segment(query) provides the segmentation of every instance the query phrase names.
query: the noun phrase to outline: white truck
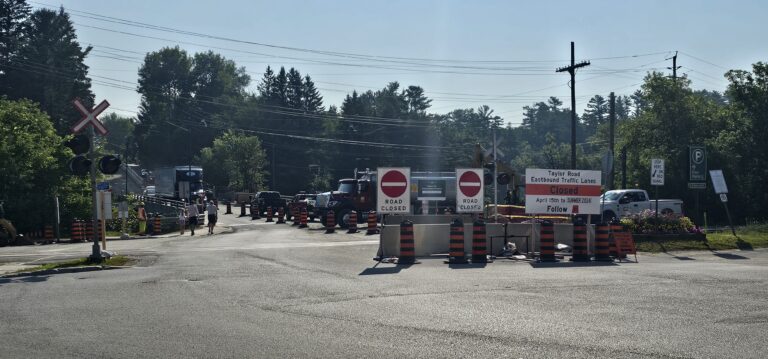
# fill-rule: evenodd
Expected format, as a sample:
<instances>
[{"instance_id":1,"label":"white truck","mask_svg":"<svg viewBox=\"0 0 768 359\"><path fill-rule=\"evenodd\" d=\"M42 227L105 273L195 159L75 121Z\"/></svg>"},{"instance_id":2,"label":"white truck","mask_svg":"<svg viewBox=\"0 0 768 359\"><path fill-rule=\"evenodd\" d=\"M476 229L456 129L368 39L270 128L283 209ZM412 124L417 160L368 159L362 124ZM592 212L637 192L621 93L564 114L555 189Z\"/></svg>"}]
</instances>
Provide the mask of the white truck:
<instances>
[{"instance_id":1,"label":"white truck","mask_svg":"<svg viewBox=\"0 0 768 359\"><path fill-rule=\"evenodd\" d=\"M627 216L632 214L636 214L648 209L655 211L656 207L656 200L650 199L646 190L636 189L621 189L608 191L603 194L601 200L601 206L604 219L608 221L614 218ZM683 201L678 199L658 199L658 209L660 214L668 214L672 213L682 215L683 213Z\"/></svg>"}]
</instances>

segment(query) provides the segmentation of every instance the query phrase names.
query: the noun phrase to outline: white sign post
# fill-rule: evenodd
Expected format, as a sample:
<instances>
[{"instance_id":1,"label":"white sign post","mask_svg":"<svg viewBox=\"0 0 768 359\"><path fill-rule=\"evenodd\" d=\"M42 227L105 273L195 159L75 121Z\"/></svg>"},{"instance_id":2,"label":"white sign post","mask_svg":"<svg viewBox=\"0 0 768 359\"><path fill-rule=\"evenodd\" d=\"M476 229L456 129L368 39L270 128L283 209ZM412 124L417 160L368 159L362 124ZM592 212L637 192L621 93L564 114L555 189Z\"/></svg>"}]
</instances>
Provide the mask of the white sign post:
<instances>
[{"instance_id":1,"label":"white sign post","mask_svg":"<svg viewBox=\"0 0 768 359\"><path fill-rule=\"evenodd\" d=\"M710 175L713 185L715 192L720 195L720 199L723 204L725 208L726 212L733 235L736 236L735 229L733 225L728 206L727 204L728 200L727 196L728 190L724 177L722 170L711 170Z\"/></svg>"},{"instance_id":2,"label":"white sign post","mask_svg":"<svg viewBox=\"0 0 768 359\"><path fill-rule=\"evenodd\" d=\"M483 169L456 169L456 197L456 207L457 213L479 213L483 212L483 206L484 202L483 197L484 193L483 180Z\"/></svg>"},{"instance_id":3,"label":"white sign post","mask_svg":"<svg viewBox=\"0 0 768 359\"><path fill-rule=\"evenodd\" d=\"M600 214L601 179L602 171L541 169L526 169L525 175L526 181L526 204L525 212L529 214Z\"/></svg>"},{"instance_id":4,"label":"white sign post","mask_svg":"<svg viewBox=\"0 0 768 359\"><path fill-rule=\"evenodd\" d=\"M410 214L410 209L411 196L410 189L410 168L380 168L377 169L378 178L377 195L377 212L383 214Z\"/></svg>"},{"instance_id":5,"label":"white sign post","mask_svg":"<svg viewBox=\"0 0 768 359\"><path fill-rule=\"evenodd\" d=\"M655 196L656 208L655 212L656 222L656 229L658 232L658 187L664 185L664 179L665 175L664 166L664 159L652 159L651 170L651 185L655 186Z\"/></svg>"}]
</instances>

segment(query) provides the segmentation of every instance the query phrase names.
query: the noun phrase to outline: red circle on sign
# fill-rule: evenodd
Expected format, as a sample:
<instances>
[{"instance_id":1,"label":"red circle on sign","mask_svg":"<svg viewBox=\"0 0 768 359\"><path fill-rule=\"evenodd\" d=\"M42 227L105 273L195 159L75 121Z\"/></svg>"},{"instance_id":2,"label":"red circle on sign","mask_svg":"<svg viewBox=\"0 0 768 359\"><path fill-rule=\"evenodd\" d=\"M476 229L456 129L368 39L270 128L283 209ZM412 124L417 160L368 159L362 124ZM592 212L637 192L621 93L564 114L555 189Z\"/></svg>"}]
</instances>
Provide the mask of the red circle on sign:
<instances>
[{"instance_id":1,"label":"red circle on sign","mask_svg":"<svg viewBox=\"0 0 768 359\"><path fill-rule=\"evenodd\" d=\"M469 197L473 197L477 195L482 187L482 182L480 178L475 171L467 171L462 174L459 179L459 186L460 190L465 196Z\"/></svg>"},{"instance_id":2,"label":"red circle on sign","mask_svg":"<svg viewBox=\"0 0 768 359\"><path fill-rule=\"evenodd\" d=\"M393 170L386 173L382 176L380 185L383 193L389 197L398 197L404 194L407 189L407 180L404 174L401 172Z\"/></svg>"}]
</instances>

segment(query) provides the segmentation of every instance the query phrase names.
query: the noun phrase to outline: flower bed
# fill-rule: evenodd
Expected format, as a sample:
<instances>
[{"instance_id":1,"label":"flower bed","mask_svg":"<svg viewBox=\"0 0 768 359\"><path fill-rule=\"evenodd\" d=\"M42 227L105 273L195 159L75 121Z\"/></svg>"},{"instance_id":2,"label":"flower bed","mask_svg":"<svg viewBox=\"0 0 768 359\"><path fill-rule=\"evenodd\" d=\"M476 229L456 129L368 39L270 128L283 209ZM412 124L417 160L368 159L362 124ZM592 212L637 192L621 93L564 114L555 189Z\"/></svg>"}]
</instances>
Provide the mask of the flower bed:
<instances>
[{"instance_id":1,"label":"flower bed","mask_svg":"<svg viewBox=\"0 0 768 359\"><path fill-rule=\"evenodd\" d=\"M703 235L699 228L694 225L690 218L674 214L660 214L656 218L656 213L651 210L644 210L642 212L625 217L621 219L621 223L627 227L632 234L641 235L645 234L648 235L672 235L685 237L689 235Z\"/></svg>"}]
</instances>

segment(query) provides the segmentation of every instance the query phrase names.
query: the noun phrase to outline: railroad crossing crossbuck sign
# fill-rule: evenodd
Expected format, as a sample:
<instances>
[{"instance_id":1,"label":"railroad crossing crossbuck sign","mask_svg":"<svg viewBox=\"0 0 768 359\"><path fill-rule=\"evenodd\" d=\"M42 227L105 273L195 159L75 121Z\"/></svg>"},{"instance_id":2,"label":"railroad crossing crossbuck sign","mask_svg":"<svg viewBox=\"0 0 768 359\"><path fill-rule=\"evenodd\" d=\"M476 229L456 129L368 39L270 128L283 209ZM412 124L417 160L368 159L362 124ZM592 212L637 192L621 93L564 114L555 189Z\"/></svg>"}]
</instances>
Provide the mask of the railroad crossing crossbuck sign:
<instances>
[{"instance_id":1,"label":"railroad crossing crossbuck sign","mask_svg":"<svg viewBox=\"0 0 768 359\"><path fill-rule=\"evenodd\" d=\"M483 211L483 170L481 169L456 169L457 201L457 213L479 213Z\"/></svg>"},{"instance_id":2,"label":"railroad crossing crossbuck sign","mask_svg":"<svg viewBox=\"0 0 768 359\"><path fill-rule=\"evenodd\" d=\"M72 127L72 132L77 133L81 131L89 124L93 125L96 130L104 137L108 132L105 126L98 120L97 116L106 109L110 105L108 101L104 100L92 110L88 110L77 98L73 102L74 105L83 116L84 117Z\"/></svg>"},{"instance_id":3,"label":"railroad crossing crossbuck sign","mask_svg":"<svg viewBox=\"0 0 768 359\"><path fill-rule=\"evenodd\" d=\"M378 168L377 173L382 177L379 177L377 201L377 212L382 213L410 213L410 168Z\"/></svg>"}]
</instances>

